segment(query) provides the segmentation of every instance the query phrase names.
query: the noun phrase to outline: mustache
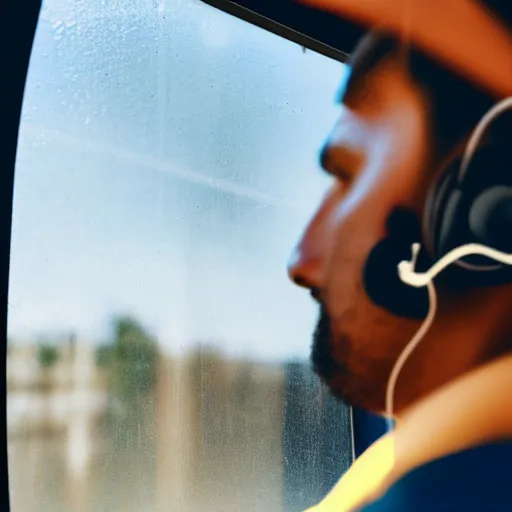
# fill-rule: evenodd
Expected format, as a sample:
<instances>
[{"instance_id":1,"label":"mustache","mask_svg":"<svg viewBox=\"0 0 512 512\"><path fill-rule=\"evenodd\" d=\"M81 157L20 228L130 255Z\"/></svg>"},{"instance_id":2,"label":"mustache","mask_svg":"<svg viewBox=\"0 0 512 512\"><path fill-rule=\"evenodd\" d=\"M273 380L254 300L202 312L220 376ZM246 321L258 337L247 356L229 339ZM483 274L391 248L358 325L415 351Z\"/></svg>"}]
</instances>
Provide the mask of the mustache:
<instances>
[{"instance_id":1,"label":"mustache","mask_svg":"<svg viewBox=\"0 0 512 512\"><path fill-rule=\"evenodd\" d=\"M322 301L320 290L315 288L313 288L310 290L310 294L312 298L315 302L319 304L321 309L324 308L325 310L325 307Z\"/></svg>"}]
</instances>

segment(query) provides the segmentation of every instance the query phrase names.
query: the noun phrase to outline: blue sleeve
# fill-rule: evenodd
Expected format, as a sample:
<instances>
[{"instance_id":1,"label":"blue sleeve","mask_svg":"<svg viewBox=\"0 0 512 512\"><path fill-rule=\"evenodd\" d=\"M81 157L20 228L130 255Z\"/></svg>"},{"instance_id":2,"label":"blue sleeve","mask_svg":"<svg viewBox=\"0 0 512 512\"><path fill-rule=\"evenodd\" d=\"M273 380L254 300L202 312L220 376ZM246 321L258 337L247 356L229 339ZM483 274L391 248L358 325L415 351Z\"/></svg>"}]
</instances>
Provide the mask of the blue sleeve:
<instances>
[{"instance_id":1,"label":"blue sleeve","mask_svg":"<svg viewBox=\"0 0 512 512\"><path fill-rule=\"evenodd\" d=\"M395 483L381 499L363 508L360 512L508 512L512 512L512 441L478 447L434 461L416 469Z\"/></svg>"}]
</instances>

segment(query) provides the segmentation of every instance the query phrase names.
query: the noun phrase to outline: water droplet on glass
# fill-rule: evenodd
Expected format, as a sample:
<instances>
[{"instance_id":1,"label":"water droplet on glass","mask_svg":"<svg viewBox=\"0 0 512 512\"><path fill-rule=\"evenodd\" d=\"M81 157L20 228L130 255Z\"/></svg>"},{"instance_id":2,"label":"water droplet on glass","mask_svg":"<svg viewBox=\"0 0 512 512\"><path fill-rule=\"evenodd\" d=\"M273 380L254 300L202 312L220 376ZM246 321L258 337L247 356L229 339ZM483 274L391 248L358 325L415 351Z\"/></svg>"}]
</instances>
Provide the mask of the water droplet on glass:
<instances>
[{"instance_id":1,"label":"water droplet on glass","mask_svg":"<svg viewBox=\"0 0 512 512\"><path fill-rule=\"evenodd\" d=\"M59 40L61 39L63 35L65 30L65 26L62 20L58 20L53 23L52 27L54 32L54 38L55 40Z\"/></svg>"}]
</instances>

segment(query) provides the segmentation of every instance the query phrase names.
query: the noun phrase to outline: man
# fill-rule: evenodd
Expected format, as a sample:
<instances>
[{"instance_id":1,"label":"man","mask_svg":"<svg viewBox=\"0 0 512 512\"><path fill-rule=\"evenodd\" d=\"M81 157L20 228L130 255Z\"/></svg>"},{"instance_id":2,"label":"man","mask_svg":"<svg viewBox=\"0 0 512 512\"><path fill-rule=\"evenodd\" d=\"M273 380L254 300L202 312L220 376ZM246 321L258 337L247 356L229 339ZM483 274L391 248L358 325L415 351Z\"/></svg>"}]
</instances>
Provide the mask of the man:
<instances>
[{"instance_id":1,"label":"man","mask_svg":"<svg viewBox=\"0 0 512 512\"><path fill-rule=\"evenodd\" d=\"M482 116L512 88L512 69L500 69L512 61L512 39L508 30L476 2L456 0L433 2L443 18L442 6L452 29L452 56L442 29L437 36L414 35L414 24L402 30L402 12L394 9L402 0L310 0L314 4L369 24L383 18L386 31L373 31L363 39L351 57L349 78L340 90L340 116L321 153L321 165L332 178L332 185L289 260L289 275L295 283L308 289L320 305L320 317L313 341L312 360L316 372L338 398L377 414L385 413L387 383L397 359L420 326L429 306L427 292L409 288L398 280L396 267L401 260L410 258L411 243L420 242L428 248L422 223L432 190L463 151L465 142ZM406 362L398 379L394 396L395 431L384 437L361 456L315 512L431 510L512 510L512 499L507 492L505 461L512 461L512 308L512 284L467 288L449 278L438 282L438 306L433 325ZM474 33L475 48L495 49L485 60L486 73L481 74L468 57L481 51L457 45L457 30L464 34ZM509 119L505 115L497 136L497 154L510 157L512 138ZM425 1L417 0L424 10L422 31L437 11L425 10ZM493 44L478 41L478 34L494 34ZM460 27L448 17L461 13ZM434 262L423 250L423 266ZM500 5L500 0L488 0L492 8ZM501 54L505 60L488 63ZM471 5L470 15L462 9Z\"/></svg>"}]
</instances>

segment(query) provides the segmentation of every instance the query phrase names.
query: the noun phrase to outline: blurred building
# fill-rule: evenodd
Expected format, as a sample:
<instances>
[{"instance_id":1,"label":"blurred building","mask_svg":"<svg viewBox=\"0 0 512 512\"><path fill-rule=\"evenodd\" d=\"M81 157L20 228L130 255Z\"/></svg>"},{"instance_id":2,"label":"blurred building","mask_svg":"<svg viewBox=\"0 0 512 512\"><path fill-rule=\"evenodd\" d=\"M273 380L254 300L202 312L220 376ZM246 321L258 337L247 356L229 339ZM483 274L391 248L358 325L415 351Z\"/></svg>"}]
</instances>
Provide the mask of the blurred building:
<instances>
[{"instance_id":1,"label":"blurred building","mask_svg":"<svg viewBox=\"0 0 512 512\"><path fill-rule=\"evenodd\" d=\"M107 376L104 370L96 365L94 347L91 343L71 339L67 342L50 347L57 350L58 357L48 368L41 364L40 357L41 346L37 344L18 342L9 344L6 365L7 390L7 420L8 436L40 432L55 432L67 429L72 419L75 420L79 410L92 420L98 419L105 413L107 405Z\"/></svg>"},{"instance_id":2,"label":"blurred building","mask_svg":"<svg viewBox=\"0 0 512 512\"><path fill-rule=\"evenodd\" d=\"M282 471L283 465L281 444L283 375L280 367L226 359L210 349L200 350L181 360L166 357L161 363L158 389L157 422L157 464L158 512L172 510L178 512L194 510L259 511L263 507L269 512L282 512Z\"/></svg>"},{"instance_id":3,"label":"blurred building","mask_svg":"<svg viewBox=\"0 0 512 512\"><path fill-rule=\"evenodd\" d=\"M48 367L41 364L37 345L11 343L7 361L8 383L7 409L14 499L24 511L36 510L36 501L29 503L22 490L29 483L25 468L29 459L40 460L36 465L31 463L33 481L40 481L49 470L43 470L51 460L57 469L47 475L66 490L66 495L58 498L64 510L82 512L106 506L125 511L186 512L238 511L297 512L317 502L348 467L351 460L349 409L322 393L318 382L305 362L275 364L230 358L207 346L200 346L186 356L172 357L158 353L156 387L128 400L123 406L139 413L126 417L116 415L108 366L97 366L94 345L76 339L60 346L59 357ZM113 413L114 421L108 432L106 418ZM37 455L44 446L46 455ZM50 442L46 433L55 434Z\"/></svg>"}]
</instances>

